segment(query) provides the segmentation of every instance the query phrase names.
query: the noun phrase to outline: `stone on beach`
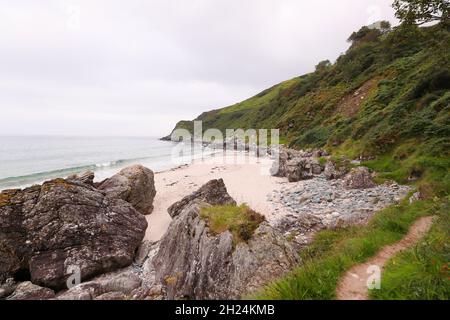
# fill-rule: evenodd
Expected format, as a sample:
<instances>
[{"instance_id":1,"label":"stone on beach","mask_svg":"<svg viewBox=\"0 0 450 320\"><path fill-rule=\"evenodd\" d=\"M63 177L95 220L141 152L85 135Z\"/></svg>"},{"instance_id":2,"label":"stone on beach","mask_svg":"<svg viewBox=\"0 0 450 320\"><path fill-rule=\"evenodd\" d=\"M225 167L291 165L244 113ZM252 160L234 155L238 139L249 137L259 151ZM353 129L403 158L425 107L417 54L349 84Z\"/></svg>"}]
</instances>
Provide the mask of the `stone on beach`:
<instances>
[{"instance_id":1,"label":"stone on beach","mask_svg":"<svg viewBox=\"0 0 450 320\"><path fill-rule=\"evenodd\" d=\"M173 218L179 215L184 208L190 203L194 200L202 201L212 205L235 205L236 201L230 197L228 193L225 185L222 179L216 180L211 180L196 191L170 206L168 210L169 215Z\"/></svg>"},{"instance_id":2,"label":"stone on beach","mask_svg":"<svg viewBox=\"0 0 450 320\"><path fill-rule=\"evenodd\" d=\"M105 180L99 184L98 189L107 193L108 197L113 198L120 198L132 204L135 209L145 215L150 214L153 209L153 203L156 193L154 181L154 175L153 171L141 165L133 165L122 170L112 177Z\"/></svg>"},{"instance_id":3,"label":"stone on beach","mask_svg":"<svg viewBox=\"0 0 450 320\"><path fill-rule=\"evenodd\" d=\"M344 178L344 186L349 189L362 189L371 188L375 186L375 184L372 180L372 176L368 168L364 167L356 167L358 168L353 168Z\"/></svg>"}]
</instances>

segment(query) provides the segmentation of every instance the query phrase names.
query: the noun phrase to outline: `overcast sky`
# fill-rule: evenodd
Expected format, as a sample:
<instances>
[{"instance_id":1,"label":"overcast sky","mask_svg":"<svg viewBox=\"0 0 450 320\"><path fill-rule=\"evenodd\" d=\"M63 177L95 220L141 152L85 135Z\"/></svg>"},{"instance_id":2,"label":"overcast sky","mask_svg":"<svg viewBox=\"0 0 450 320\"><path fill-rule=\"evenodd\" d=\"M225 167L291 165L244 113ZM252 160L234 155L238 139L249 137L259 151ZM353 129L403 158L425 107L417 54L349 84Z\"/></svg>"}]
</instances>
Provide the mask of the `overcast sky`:
<instances>
[{"instance_id":1,"label":"overcast sky","mask_svg":"<svg viewBox=\"0 0 450 320\"><path fill-rule=\"evenodd\" d=\"M178 120L195 118L201 112L226 106L247 98L281 81L312 71L317 62L326 59L334 60L349 47L346 38L361 26L383 19L395 22L390 0L121 0L0 0L0 135L36 134L67 135L160 136L169 132Z\"/></svg>"}]
</instances>

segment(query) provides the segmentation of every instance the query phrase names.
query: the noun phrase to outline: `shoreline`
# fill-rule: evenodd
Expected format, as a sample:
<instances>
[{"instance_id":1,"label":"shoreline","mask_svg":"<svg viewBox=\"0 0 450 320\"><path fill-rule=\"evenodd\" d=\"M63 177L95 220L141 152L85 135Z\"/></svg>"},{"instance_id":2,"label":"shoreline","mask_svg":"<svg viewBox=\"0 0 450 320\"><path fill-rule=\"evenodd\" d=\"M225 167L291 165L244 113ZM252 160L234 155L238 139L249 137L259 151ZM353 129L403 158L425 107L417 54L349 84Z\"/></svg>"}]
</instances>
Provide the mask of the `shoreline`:
<instances>
[{"instance_id":1,"label":"shoreline","mask_svg":"<svg viewBox=\"0 0 450 320\"><path fill-rule=\"evenodd\" d=\"M287 178L269 176L268 171L273 161L266 157L257 157L246 152L232 151L225 154L218 157L214 156L194 161L190 164L180 166L160 172L155 172L155 183L156 193L153 212L146 216L148 226L144 240L157 241L162 237L167 230L171 220L167 210L170 206L196 190L209 181L215 179L223 179L230 195L240 204L246 203L254 210L265 216L268 222L283 212L275 211L273 204L268 198L270 194L288 184Z\"/></svg>"}]
</instances>

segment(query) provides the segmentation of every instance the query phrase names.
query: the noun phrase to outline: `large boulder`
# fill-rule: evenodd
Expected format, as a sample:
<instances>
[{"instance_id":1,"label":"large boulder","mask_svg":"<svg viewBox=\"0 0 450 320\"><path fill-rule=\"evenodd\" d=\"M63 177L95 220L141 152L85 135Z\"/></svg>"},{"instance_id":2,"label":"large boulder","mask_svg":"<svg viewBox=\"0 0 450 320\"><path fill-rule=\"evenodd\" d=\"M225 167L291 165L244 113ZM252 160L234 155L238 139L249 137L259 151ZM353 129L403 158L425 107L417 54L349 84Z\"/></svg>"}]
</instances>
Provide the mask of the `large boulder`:
<instances>
[{"instance_id":1,"label":"large boulder","mask_svg":"<svg viewBox=\"0 0 450 320\"><path fill-rule=\"evenodd\" d=\"M230 231L214 234L210 231L206 221L199 215L202 207L212 205L193 197L191 201L186 202L174 218L167 232L158 244L159 249L151 260L147 261L143 267L155 278L155 282L163 285L166 298L171 299L236 299L253 292L258 288L293 268L299 261L296 252L283 236L266 222L262 222L247 241L235 242ZM220 199L227 199L217 204L229 203L231 197L226 194L226 188Z\"/></svg>"},{"instance_id":2,"label":"large boulder","mask_svg":"<svg viewBox=\"0 0 450 320\"><path fill-rule=\"evenodd\" d=\"M170 206L168 210L169 215L173 218L179 215L184 208L190 203L195 200L203 201L211 205L236 205L235 201L228 193L225 185L222 179L216 180L211 180L196 191Z\"/></svg>"},{"instance_id":3,"label":"large boulder","mask_svg":"<svg viewBox=\"0 0 450 320\"><path fill-rule=\"evenodd\" d=\"M146 219L127 202L122 200L108 197L102 192L87 184L74 180L57 179L45 183L41 186L36 186L22 190L7 191L0 193L0 271L0 282L9 277L29 277L34 284L58 290L64 288L73 271L79 268L81 280L88 279L96 275L127 266L132 263L136 250L144 237L147 226Z\"/></svg>"},{"instance_id":4,"label":"large boulder","mask_svg":"<svg viewBox=\"0 0 450 320\"><path fill-rule=\"evenodd\" d=\"M153 171L141 165L133 165L122 170L117 174L103 181L98 187L99 190L105 191L110 198L120 198L132 204L136 210L145 215L150 214L153 209L153 202L156 192L154 181L154 175Z\"/></svg>"},{"instance_id":5,"label":"large boulder","mask_svg":"<svg viewBox=\"0 0 450 320\"><path fill-rule=\"evenodd\" d=\"M356 167L358 168L353 168L344 178L344 186L348 189L363 189L375 187L376 185L372 180L372 176L368 168L364 167Z\"/></svg>"}]
</instances>

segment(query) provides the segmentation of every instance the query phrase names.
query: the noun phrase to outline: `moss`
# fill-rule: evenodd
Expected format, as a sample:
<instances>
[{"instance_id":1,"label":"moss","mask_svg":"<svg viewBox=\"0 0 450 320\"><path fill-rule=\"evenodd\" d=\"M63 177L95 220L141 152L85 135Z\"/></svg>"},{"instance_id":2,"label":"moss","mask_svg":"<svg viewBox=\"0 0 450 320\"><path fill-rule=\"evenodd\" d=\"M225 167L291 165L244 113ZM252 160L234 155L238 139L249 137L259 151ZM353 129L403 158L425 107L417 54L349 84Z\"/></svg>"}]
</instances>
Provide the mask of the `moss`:
<instances>
[{"instance_id":1,"label":"moss","mask_svg":"<svg viewBox=\"0 0 450 320\"><path fill-rule=\"evenodd\" d=\"M264 216L263 216L249 208L246 204L239 206L235 206L229 205L208 207L202 208L200 215L206 222L212 233L217 235L228 230L232 233L234 244L249 240L261 222L265 220Z\"/></svg>"},{"instance_id":2,"label":"moss","mask_svg":"<svg viewBox=\"0 0 450 320\"><path fill-rule=\"evenodd\" d=\"M170 286L172 286L176 284L177 282L177 277L175 276L166 276L164 279L165 283Z\"/></svg>"},{"instance_id":3,"label":"moss","mask_svg":"<svg viewBox=\"0 0 450 320\"><path fill-rule=\"evenodd\" d=\"M17 190L4 190L4 191L0 193L0 206L6 206L11 204L11 202L10 202L12 198L17 192Z\"/></svg>"},{"instance_id":4,"label":"moss","mask_svg":"<svg viewBox=\"0 0 450 320\"><path fill-rule=\"evenodd\" d=\"M58 178L44 183L42 186L42 190L44 191L48 191L53 187L62 187L66 189L70 189L73 188L73 185L65 180L66 179Z\"/></svg>"}]
</instances>

